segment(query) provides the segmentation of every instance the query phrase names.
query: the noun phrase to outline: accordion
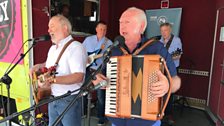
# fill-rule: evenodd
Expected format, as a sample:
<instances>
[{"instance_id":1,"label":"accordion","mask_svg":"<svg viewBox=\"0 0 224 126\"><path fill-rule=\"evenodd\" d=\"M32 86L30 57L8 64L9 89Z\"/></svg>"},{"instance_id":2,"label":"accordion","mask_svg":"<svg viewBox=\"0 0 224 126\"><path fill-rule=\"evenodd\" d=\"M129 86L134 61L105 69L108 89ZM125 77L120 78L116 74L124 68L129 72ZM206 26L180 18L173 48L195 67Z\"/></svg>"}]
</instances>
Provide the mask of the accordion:
<instances>
[{"instance_id":1,"label":"accordion","mask_svg":"<svg viewBox=\"0 0 224 126\"><path fill-rule=\"evenodd\" d=\"M139 118L147 120L158 120L162 118L164 114L164 111L168 102L171 92L172 81L168 70L166 66L165 60L158 55L140 55L136 56L128 55L123 56L111 57L109 62L107 64L107 76L109 79L109 85L106 89L105 113L108 117L126 118ZM153 83L159 81L157 76L156 71L160 70L164 73L164 68L170 84L168 93L162 98L158 98L154 97L152 93L150 93L150 87Z\"/></svg>"}]
</instances>

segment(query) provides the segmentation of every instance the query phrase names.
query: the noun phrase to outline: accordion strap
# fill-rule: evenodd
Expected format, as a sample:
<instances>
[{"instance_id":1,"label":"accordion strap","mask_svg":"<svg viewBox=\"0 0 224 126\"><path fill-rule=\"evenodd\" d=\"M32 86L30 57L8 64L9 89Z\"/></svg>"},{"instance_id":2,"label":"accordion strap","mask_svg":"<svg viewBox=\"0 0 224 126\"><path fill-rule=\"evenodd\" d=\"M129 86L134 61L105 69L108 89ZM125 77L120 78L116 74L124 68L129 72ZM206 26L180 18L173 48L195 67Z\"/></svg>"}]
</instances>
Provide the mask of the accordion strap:
<instances>
[{"instance_id":1,"label":"accordion strap","mask_svg":"<svg viewBox=\"0 0 224 126\"><path fill-rule=\"evenodd\" d=\"M151 39L146 42L132 54L135 55L139 54L140 50L141 51L146 47L153 44L155 41L156 43L156 39L152 38L154 39Z\"/></svg>"},{"instance_id":2,"label":"accordion strap","mask_svg":"<svg viewBox=\"0 0 224 126\"><path fill-rule=\"evenodd\" d=\"M121 51L122 51L124 55L129 55L128 51L124 49L124 48L120 46L121 47L119 47Z\"/></svg>"},{"instance_id":3,"label":"accordion strap","mask_svg":"<svg viewBox=\"0 0 224 126\"><path fill-rule=\"evenodd\" d=\"M140 53L138 52L140 52L146 47L150 45L151 45L157 41L155 40L157 39L153 38L151 39L150 39L146 42L139 48L136 50L135 51L132 55L136 55ZM121 47L119 47L121 51L122 51L124 55L129 55L128 51L124 49L124 48L120 46Z\"/></svg>"},{"instance_id":4,"label":"accordion strap","mask_svg":"<svg viewBox=\"0 0 224 126\"><path fill-rule=\"evenodd\" d=\"M169 99L171 95L171 91L173 84L173 83L170 73L166 64L166 62L164 59L162 62L164 66L167 78L169 82L169 90L168 90L166 98L160 113L160 116L158 116L158 119L162 119L164 115L165 109L168 103Z\"/></svg>"}]
</instances>

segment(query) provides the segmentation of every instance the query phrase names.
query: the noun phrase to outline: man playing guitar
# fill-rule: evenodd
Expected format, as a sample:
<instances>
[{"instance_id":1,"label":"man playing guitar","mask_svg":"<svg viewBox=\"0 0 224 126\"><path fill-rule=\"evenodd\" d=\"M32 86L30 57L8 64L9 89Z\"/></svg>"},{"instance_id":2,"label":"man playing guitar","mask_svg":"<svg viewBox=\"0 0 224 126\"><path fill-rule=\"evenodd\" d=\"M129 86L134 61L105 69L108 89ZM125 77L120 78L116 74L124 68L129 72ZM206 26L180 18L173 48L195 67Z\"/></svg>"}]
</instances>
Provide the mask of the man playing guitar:
<instances>
[{"instance_id":1,"label":"man playing guitar","mask_svg":"<svg viewBox=\"0 0 224 126\"><path fill-rule=\"evenodd\" d=\"M30 69L30 74L33 75L33 73L41 68L45 67L49 70L53 65L58 73L51 74L47 69L47 77L42 80L37 80L42 81L43 85L51 87L51 96L54 97L62 95L70 91L78 90L82 85L84 81L86 68L86 64L87 56L86 52L84 48L80 42L74 41L71 35L72 28L70 23L68 19L61 15L56 15L51 18L48 25L48 31L51 37L52 42L54 43L50 48L48 52L47 59L45 63L35 65ZM69 105L72 100L77 96L78 91L71 95L61 99L52 102L48 104L49 125L53 124L58 116L64 111L65 107ZM59 123L59 125L68 126L81 126L81 100L79 97L76 102L72 106L66 113L63 118ZM48 75L53 75L53 79L47 79L52 77ZM45 71L43 74L45 75Z\"/></svg>"},{"instance_id":2,"label":"man playing guitar","mask_svg":"<svg viewBox=\"0 0 224 126\"><path fill-rule=\"evenodd\" d=\"M96 26L95 31L96 29L96 35L93 35L88 37L84 40L83 44L89 54L89 59L87 64L88 66L86 76L90 75L90 73L94 71L102 64L103 60L102 55L109 46L112 45L112 42L105 36L107 31L107 26L105 22L101 21L99 21ZM105 91L104 89L101 89L97 90L97 95L98 101L97 103L98 107L97 113L98 111L98 116L99 120L98 125L99 126L103 125L105 121L104 111L105 101ZM90 65L92 61L96 61L91 64L93 65ZM95 55L90 55L93 54ZM97 58L99 59L96 59Z\"/></svg>"},{"instance_id":3,"label":"man playing guitar","mask_svg":"<svg viewBox=\"0 0 224 126\"><path fill-rule=\"evenodd\" d=\"M167 49L170 54L171 54L175 64L176 68L178 68L180 63L180 60L182 52L182 45L181 41L179 37L173 35L172 32L172 25L169 23L164 23L160 25L161 38L160 40L164 45Z\"/></svg>"},{"instance_id":4,"label":"man playing guitar","mask_svg":"<svg viewBox=\"0 0 224 126\"><path fill-rule=\"evenodd\" d=\"M172 32L172 25L169 23L164 23L160 25L161 38L160 40L164 45L164 47L166 47L168 51L171 55L177 70L178 73L178 68L180 64L180 60L182 52L182 45L181 41L179 37L173 35ZM168 123L168 125L172 125L174 123L172 115L172 108L173 100L174 98L172 94L171 96L166 109L165 114L166 115L163 121L161 122Z\"/></svg>"}]
</instances>

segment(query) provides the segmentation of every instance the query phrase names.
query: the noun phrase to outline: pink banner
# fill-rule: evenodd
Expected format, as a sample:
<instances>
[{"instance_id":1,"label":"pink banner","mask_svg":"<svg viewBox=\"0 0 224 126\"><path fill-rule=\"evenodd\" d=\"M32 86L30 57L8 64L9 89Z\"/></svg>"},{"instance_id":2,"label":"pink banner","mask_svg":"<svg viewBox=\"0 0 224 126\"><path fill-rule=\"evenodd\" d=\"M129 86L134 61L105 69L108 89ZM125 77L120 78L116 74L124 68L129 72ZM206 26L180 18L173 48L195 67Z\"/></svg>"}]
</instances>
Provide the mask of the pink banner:
<instances>
[{"instance_id":1,"label":"pink banner","mask_svg":"<svg viewBox=\"0 0 224 126\"><path fill-rule=\"evenodd\" d=\"M12 61L21 47L22 45L22 32L21 13L20 0L7 0L5 1L1 1L0 4L0 62L5 62L9 63L12 62ZM20 57L20 55L19 55L15 61L17 61ZM20 51L19 54L23 53L23 48L21 53ZM24 62L20 62L21 64Z\"/></svg>"}]
</instances>

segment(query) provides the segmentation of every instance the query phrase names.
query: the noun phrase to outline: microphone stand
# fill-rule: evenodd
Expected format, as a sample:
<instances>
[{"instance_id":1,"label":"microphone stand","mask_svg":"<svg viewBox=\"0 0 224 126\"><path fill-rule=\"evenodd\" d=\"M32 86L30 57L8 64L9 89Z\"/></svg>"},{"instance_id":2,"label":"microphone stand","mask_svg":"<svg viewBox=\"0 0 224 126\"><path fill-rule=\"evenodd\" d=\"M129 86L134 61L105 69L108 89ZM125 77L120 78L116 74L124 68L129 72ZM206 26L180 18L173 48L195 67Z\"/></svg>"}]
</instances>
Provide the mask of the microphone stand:
<instances>
[{"instance_id":1,"label":"microphone stand","mask_svg":"<svg viewBox=\"0 0 224 126\"><path fill-rule=\"evenodd\" d=\"M77 95L71 102L64 110L57 118L53 124L52 126L57 126L58 124L61 120L65 114L72 106L81 95L82 97L83 92L87 92L85 91L89 92L92 91L92 80L95 80L96 78L95 76L101 71L102 71L103 68L108 61L109 61L110 57L110 51L106 51L103 55L104 61L103 59L103 63L100 66L95 72L91 73L92 74L88 77L87 81L84 82L83 86L82 86L80 91ZM90 122L90 117L86 117L89 119L88 122L89 123L90 123L89 120ZM87 116L91 116L89 115L91 114L87 115ZM87 126L89 125L88 123Z\"/></svg>"},{"instance_id":2,"label":"microphone stand","mask_svg":"<svg viewBox=\"0 0 224 126\"><path fill-rule=\"evenodd\" d=\"M6 117L1 120L0 121L0 125L3 121L4 122L8 120L10 120L20 115L23 115L31 111L32 111L41 106L49 103L62 98L69 96L73 93L81 89L77 89L73 91L68 91L68 92L60 96L59 96L52 98L48 98L50 99L40 101L37 105L34 105L29 108L24 110L20 112L16 112Z\"/></svg>"},{"instance_id":3,"label":"microphone stand","mask_svg":"<svg viewBox=\"0 0 224 126\"><path fill-rule=\"evenodd\" d=\"M0 82L1 84L1 82L5 84L6 84L7 92L7 116L11 115L10 114L10 85L12 81L11 76L10 78L9 74L18 64L21 60L23 60L26 55L36 44L36 43L34 40L33 43L31 47L23 54L20 55L20 58L8 71L1 77ZM9 120L9 126L11 126L11 120Z\"/></svg>"}]
</instances>

